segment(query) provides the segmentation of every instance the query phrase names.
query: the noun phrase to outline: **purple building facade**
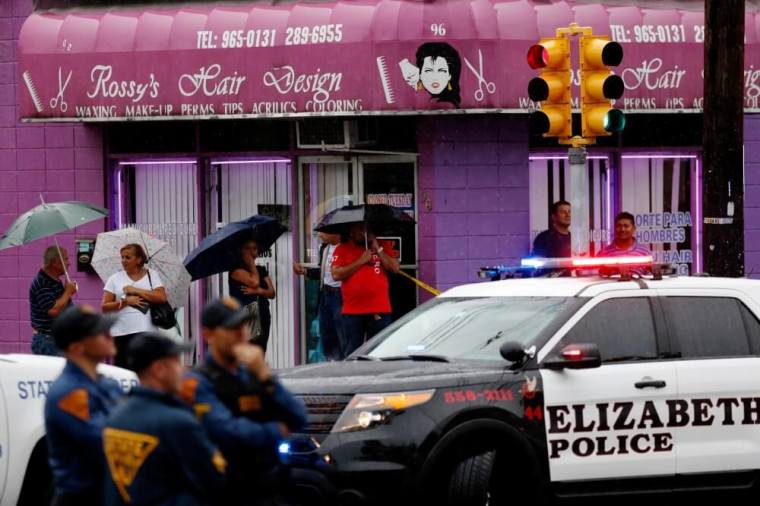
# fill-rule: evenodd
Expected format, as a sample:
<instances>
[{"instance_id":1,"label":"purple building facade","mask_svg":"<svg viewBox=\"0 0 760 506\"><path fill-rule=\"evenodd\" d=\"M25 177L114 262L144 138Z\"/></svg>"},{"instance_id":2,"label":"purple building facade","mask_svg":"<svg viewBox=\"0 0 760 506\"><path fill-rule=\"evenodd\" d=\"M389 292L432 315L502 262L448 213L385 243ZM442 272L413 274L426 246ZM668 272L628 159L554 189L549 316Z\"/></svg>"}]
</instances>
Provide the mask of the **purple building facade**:
<instances>
[{"instance_id":1,"label":"purple building facade","mask_svg":"<svg viewBox=\"0 0 760 506\"><path fill-rule=\"evenodd\" d=\"M111 217L60 236L61 244L73 253L75 238L92 237L107 229L133 224L166 239L182 255L219 224L252 214L272 213L290 223L290 230L264 260L278 283L272 354L275 365L285 366L314 359L314 286L291 275L291 261L314 263L317 249L311 226L324 211L347 202L392 202L413 214L418 223L414 236L396 238L402 248L402 263L407 271L441 290L476 280L480 266L515 263L529 252L532 237L547 224L548 203L568 196L564 152L528 138L527 115L516 111L506 114L390 116L367 122L373 141L353 151L325 151L303 140L310 131L290 119L196 120L166 122L58 123L20 123L22 81L19 77L17 40L23 23L32 11L32 0L0 1L0 230L4 230L18 215L38 204L41 193L47 201L82 200L110 208ZM666 138L637 144L638 133L664 119L680 117L698 123L699 115L661 115L648 121L648 114L636 114L638 125L621 143L604 143L590 150L590 239L596 248L608 240L612 215L621 209L631 210L643 218L666 214L684 217L683 241L653 241L669 261L676 250L686 252L673 261L698 272L701 243L699 134L686 141ZM0 252L0 352L30 352L28 285L41 265L42 252L53 241L42 240L20 248ZM760 278L760 114L747 114L745 126L746 222L746 272ZM224 280L214 279L193 286L184 318L186 335L197 337L198 312L204 300L224 292ZM103 284L95 274L79 273L71 266L80 289L75 301L99 307ZM395 282L401 313L431 296L405 280ZM660 180L654 187L640 181Z\"/></svg>"},{"instance_id":2,"label":"purple building facade","mask_svg":"<svg viewBox=\"0 0 760 506\"><path fill-rule=\"evenodd\" d=\"M0 229L5 230L18 215L40 203L40 193L49 201L79 200L105 205L102 133L99 128L77 124L60 125L22 124L19 120L16 67L18 34L26 18L32 11L32 0L9 0L0 3ZM42 265L42 253L53 241L41 240L26 246L0 252L0 352L29 352L30 337L28 289L31 281ZM99 307L103 284L95 277L76 273L74 269L72 273L80 288L76 301ZM97 222L78 229L77 234L93 235L103 230L106 223ZM73 253L74 237L73 233L60 235L60 244Z\"/></svg>"},{"instance_id":3,"label":"purple building facade","mask_svg":"<svg viewBox=\"0 0 760 506\"><path fill-rule=\"evenodd\" d=\"M755 114L745 116L744 132L745 142L744 163L745 171L745 193L744 198L745 206L744 210L745 214L745 274L749 277L760 278L760 115Z\"/></svg>"}]
</instances>

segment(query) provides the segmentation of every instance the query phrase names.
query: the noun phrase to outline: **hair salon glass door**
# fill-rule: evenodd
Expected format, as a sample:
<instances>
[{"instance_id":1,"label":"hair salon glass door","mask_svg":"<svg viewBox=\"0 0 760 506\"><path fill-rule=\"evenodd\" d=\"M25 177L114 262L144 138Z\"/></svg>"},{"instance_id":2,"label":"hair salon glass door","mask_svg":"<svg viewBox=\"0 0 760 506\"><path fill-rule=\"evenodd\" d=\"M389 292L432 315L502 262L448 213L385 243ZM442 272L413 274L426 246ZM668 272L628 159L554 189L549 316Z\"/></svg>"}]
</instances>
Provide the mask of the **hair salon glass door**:
<instances>
[{"instance_id":1,"label":"hair salon glass door","mask_svg":"<svg viewBox=\"0 0 760 506\"><path fill-rule=\"evenodd\" d=\"M300 210L302 242L300 261L308 267L318 267L320 246L317 234L313 228L326 213L345 205L369 203L393 205L402 209L416 220L416 161L414 157L400 156L368 156L364 157L303 157L299 159ZM303 279L301 294L302 334L305 338L302 346L304 362L317 362L325 359L320 344L318 317L319 280ZM416 285L401 276L390 276L390 296L395 318L399 317L415 307L417 303ZM406 232L384 238L392 241L401 254L401 264L405 272L415 276L417 265L417 240L416 226Z\"/></svg>"}]
</instances>

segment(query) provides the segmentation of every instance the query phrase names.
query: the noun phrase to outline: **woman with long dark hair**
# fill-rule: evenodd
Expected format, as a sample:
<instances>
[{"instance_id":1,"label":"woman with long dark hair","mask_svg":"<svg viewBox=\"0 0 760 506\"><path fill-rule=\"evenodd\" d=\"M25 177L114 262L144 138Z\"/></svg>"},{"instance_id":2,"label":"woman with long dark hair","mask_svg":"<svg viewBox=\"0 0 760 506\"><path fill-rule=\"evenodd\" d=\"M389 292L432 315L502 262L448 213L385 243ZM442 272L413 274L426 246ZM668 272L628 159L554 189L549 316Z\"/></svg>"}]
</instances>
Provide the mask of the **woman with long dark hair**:
<instances>
[{"instance_id":1,"label":"woman with long dark hair","mask_svg":"<svg viewBox=\"0 0 760 506\"><path fill-rule=\"evenodd\" d=\"M271 278L266 268L255 263L259 253L259 246L257 240L247 240L240 248L240 265L229 273L229 294L240 302L242 306L246 307L251 317L251 342L260 345L266 352L271 324L270 300L275 298L275 289Z\"/></svg>"},{"instance_id":2,"label":"woman with long dark hair","mask_svg":"<svg viewBox=\"0 0 760 506\"><path fill-rule=\"evenodd\" d=\"M459 83L462 65L460 56L454 47L444 42L429 42L421 45L416 52L416 65L419 70L419 79L416 90L425 89L437 102L448 102L459 108L461 100Z\"/></svg>"}]
</instances>

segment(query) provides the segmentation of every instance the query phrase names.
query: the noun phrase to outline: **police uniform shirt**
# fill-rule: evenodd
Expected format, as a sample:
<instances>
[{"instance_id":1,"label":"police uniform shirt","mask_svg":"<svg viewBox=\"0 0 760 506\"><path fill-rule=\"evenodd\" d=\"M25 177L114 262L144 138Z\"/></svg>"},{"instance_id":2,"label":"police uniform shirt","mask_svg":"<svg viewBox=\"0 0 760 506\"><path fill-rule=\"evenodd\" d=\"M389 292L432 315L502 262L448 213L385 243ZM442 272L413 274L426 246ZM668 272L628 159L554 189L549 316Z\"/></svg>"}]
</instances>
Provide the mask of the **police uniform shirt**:
<instances>
[{"instance_id":1,"label":"police uniform shirt","mask_svg":"<svg viewBox=\"0 0 760 506\"><path fill-rule=\"evenodd\" d=\"M268 483L268 478L279 468L279 457L277 453L277 446L281 439L278 422L284 423L291 432L298 432L306 425L307 417L303 404L285 389L278 381L274 380L264 389L246 368L242 366L231 372L217 365L209 353L204 365L188 374L183 385L182 398L190 404L208 432L213 442L218 445L229 465L227 474L229 491L241 486L248 488L255 482L264 488Z\"/></svg>"},{"instance_id":2,"label":"police uniform shirt","mask_svg":"<svg viewBox=\"0 0 760 506\"><path fill-rule=\"evenodd\" d=\"M57 495L75 494L99 491L102 485L104 465L101 434L107 416L123 393L115 380L100 375L94 380L73 362L67 361L62 373L51 386L44 406L45 424L50 463Z\"/></svg>"},{"instance_id":3,"label":"police uniform shirt","mask_svg":"<svg viewBox=\"0 0 760 506\"><path fill-rule=\"evenodd\" d=\"M143 387L135 387L126 401L118 406L108 418L103 433L103 445L108 471L105 483L106 506L136 504L193 506L213 503L223 487L226 462L211 442L206 432L187 405L172 395Z\"/></svg>"}]
</instances>

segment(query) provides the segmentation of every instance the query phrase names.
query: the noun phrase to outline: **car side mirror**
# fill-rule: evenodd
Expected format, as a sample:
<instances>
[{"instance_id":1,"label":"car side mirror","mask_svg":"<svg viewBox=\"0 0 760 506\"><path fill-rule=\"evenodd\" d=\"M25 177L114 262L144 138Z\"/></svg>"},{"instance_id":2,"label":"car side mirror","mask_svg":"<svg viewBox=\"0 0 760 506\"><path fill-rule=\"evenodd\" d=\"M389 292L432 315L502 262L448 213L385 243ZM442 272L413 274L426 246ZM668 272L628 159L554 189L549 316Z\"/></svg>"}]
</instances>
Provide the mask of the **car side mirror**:
<instances>
[{"instance_id":1,"label":"car side mirror","mask_svg":"<svg viewBox=\"0 0 760 506\"><path fill-rule=\"evenodd\" d=\"M542 365L546 368L559 370L564 369L587 369L600 367L602 363L599 349L596 344L584 343L582 344L571 344L563 348L558 355L551 357L544 361Z\"/></svg>"},{"instance_id":2,"label":"car side mirror","mask_svg":"<svg viewBox=\"0 0 760 506\"><path fill-rule=\"evenodd\" d=\"M519 342L510 341L502 344L500 348L500 355L506 360L513 363L520 364L529 356L527 352Z\"/></svg>"}]
</instances>

